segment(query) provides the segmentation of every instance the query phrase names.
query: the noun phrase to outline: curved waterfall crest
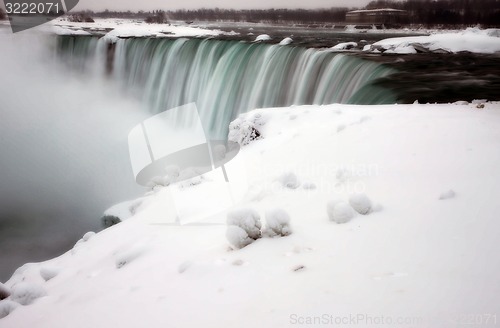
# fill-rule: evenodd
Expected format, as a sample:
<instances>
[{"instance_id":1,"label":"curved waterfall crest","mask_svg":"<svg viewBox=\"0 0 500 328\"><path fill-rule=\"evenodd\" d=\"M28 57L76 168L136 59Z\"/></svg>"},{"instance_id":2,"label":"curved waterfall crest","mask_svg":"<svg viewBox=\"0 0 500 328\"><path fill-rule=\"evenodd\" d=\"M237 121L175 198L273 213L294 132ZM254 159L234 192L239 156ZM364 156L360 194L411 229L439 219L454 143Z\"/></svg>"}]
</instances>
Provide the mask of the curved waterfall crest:
<instances>
[{"instance_id":1,"label":"curved waterfall crest","mask_svg":"<svg viewBox=\"0 0 500 328\"><path fill-rule=\"evenodd\" d=\"M60 37L59 52L80 67L91 66L102 74L106 72L129 92L133 92L147 104L153 114L191 102L197 103L205 128L210 135L216 138L226 137L228 124L239 114L257 108L312 104L353 103L375 104L395 102L392 92L373 85L377 80L393 73L392 69L380 64L349 55L336 53L329 50L208 39L169 39L139 38L121 39L115 44L106 44L102 39L85 37Z\"/></svg>"}]
</instances>

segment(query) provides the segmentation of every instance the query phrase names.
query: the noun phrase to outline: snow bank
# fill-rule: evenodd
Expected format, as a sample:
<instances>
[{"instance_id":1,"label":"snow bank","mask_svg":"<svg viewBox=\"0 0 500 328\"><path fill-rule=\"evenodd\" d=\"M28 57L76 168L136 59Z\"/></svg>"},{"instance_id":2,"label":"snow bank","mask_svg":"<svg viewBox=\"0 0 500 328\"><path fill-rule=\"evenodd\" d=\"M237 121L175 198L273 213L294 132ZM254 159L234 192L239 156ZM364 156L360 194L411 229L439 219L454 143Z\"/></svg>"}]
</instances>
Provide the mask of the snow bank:
<instances>
[{"instance_id":1,"label":"snow bank","mask_svg":"<svg viewBox=\"0 0 500 328\"><path fill-rule=\"evenodd\" d=\"M458 53L456 52L466 51L474 53L485 53L489 54L497 52L500 52L500 33L498 29L481 30L477 28L469 28L464 31L445 33L438 33L427 36L401 37L385 39L375 43L369 48L364 48L367 50L383 50L387 53L415 53L416 49L420 51Z\"/></svg>"},{"instance_id":2,"label":"snow bank","mask_svg":"<svg viewBox=\"0 0 500 328\"><path fill-rule=\"evenodd\" d=\"M46 262L22 266L4 286L13 292L23 283L43 288L49 296L35 299L31 305L17 307L10 298L0 301L0 313L10 313L0 320L1 328L64 328L77 326L84 311L86 327L140 327L147 317L148 327L218 327L222 324L242 328L291 326L295 321L323 313L341 316L362 313L394 319L405 318L416 326L452 328L457 326L446 314L467 313L495 313L500 305L498 277L500 262L496 253L500 243L497 196L500 192L500 103L486 103L480 111L474 104L461 103L446 105L422 105L352 106L348 105L306 106L257 110L244 115L249 121L258 114L266 123L258 127L264 138L243 148L235 159L245 164L249 196L198 222L179 226L169 221L172 209L165 189L147 195L139 211L119 225L92 235L69 252ZM285 209L293 221L293 233L285 238L258 238L262 230L259 213L265 213L265 229L283 233L289 218L275 208ZM292 172L315 189L298 188L291 190L275 182L285 172ZM209 183L183 190L189 210L197 210L208 194L195 194ZM40 274L42 268L60 268L59 274L47 281ZM451 187L459 196L446 200L437 199ZM376 210L375 200L384 204L384 211ZM362 215L369 207L367 197L372 205L368 217ZM340 134L335 130L341 123L345 127ZM258 317L247 309L260 309ZM362 321L357 324L370 326L370 322ZM17 295L34 295L17 291ZM226 195L227 187L219 192Z\"/></svg>"},{"instance_id":3,"label":"snow bank","mask_svg":"<svg viewBox=\"0 0 500 328\"><path fill-rule=\"evenodd\" d=\"M126 19L95 19L95 23L83 23L69 22L62 17L51 22L52 26L47 30L61 35L80 35L105 34L104 38L114 43L118 38L139 37L205 37L227 34L234 36L235 32L228 33L218 30L205 29L189 26L165 24L148 24L141 21Z\"/></svg>"}]
</instances>

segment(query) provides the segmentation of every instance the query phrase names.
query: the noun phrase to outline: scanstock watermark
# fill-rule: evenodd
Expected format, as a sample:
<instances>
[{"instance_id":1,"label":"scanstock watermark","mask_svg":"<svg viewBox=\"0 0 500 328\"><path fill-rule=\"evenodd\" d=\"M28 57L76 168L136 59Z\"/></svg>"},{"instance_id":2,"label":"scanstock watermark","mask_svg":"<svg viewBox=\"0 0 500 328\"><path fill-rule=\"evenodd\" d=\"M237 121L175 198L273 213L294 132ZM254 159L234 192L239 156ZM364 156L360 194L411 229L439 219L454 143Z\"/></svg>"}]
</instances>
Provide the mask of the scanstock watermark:
<instances>
[{"instance_id":1,"label":"scanstock watermark","mask_svg":"<svg viewBox=\"0 0 500 328\"><path fill-rule=\"evenodd\" d=\"M294 313L289 315L289 324L293 326L335 326L339 327L356 326L363 326L374 327L378 326L411 327L441 327L445 326L458 327L462 326L477 327L497 327L498 322L496 313L474 313L446 314L426 316L405 316L389 315L361 313L347 314L335 314L327 313L316 315L307 315Z\"/></svg>"},{"instance_id":2,"label":"scanstock watermark","mask_svg":"<svg viewBox=\"0 0 500 328\"><path fill-rule=\"evenodd\" d=\"M362 313L342 315L325 313L325 314L312 316L296 314L290 314L289 321L290 325L305 326L357 326L355 325L364 326L387 326L392 325L400 327L401 326L416 326L421 325L425 322L422 317L387 316L381 315L373 315Z\"/></svg>"},{"instance_id":3,"label":"scanstock watermark","mask_svg":"<svg viewBox=\"0 0 500 328\"><path fill-rule=\"evenodd\" d=\"M74 8L78 4L79 0L3 0L5 11L9 19L11 28L13 33L19 32L28 29L35 27L64 15Z\"/></svg>"}]
</instances>

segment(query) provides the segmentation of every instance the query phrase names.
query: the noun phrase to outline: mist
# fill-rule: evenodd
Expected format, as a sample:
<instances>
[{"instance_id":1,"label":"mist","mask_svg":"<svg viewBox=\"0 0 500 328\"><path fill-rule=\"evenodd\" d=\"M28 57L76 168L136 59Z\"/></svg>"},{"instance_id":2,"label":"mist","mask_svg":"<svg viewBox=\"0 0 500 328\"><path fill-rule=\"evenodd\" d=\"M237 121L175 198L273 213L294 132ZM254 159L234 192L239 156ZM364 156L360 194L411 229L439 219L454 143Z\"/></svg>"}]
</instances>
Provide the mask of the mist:
<instances>
[{"instance_id":1,"label":"mist","mask_svg":"<svg viewBox=\"0 0 500 328\"><path fill-rule=\"evenodd\" d=\"M105 209L118 202L137 197L144 191L135 184L129 161L127 142L128 131L148 115L137 100L123 94L108 81L97 75L72 72L63 63L59 63L55 55L55 37L34 32L13 34L0 30L0 58L2 66L0 86L0 282L8 279L15 269L26 262L45 260L58 255L69 249L84 232L101 230L100 218Z\"/></svg>"}]
</instances>

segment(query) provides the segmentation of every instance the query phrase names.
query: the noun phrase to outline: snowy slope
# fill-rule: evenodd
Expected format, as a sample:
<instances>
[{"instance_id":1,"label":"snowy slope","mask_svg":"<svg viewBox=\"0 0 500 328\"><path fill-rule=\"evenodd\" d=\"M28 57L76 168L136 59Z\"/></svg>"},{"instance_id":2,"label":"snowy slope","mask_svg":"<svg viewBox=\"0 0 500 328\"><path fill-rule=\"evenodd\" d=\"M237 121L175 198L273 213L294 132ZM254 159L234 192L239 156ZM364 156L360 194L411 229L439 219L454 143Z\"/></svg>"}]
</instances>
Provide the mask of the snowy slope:
<instances>
[{"instance_id":1,"label":"snowy slope","mask_svg":"<svg viewBox=\"0 0 500 328\"><path fill-rule=\"evenodd\" d=\"M489 29L483 30L476 28L469 28L463 31L445 32L437 32L428 36L401 37L385 39L375 43L370 47L368 47L364 50L376 49L380 47L390 52L403 54L416 52L413 46L418 46L426 49L430 51L445 51L453 53L464 51L475 53L490 53L500 52L500 29Z\"/></svg>"},{"instance_id":2,"label":"snowy slope","mask_svg":"<svg viewBox=\"0 0 500 328\"><path fill-rule=\"evenodd\" d=\"M500 104L487 103L482 110L475 105L306 106L290 108L257 110L246 114L244 119L253 120L258 113L263 124L259 129L263 137L243 147L238 157L246 165L249 191L236 207L259 211L264 226L266 211L279 207L289 213L293 232L289 237L263 238L239 250L231 250L226 239L226 212L213 217L205 223L179 226L166 223L169 215L163 206L169 193L167 188L157 188L145 198L133 217L96 235L89 234L70 251L58 258L42 263L25 265L4 285L14 293L9 299L28 300L34 294L44 295L29 305L19 306L0 321L1 328L132 327L235 327L286 327L309 322L374 326L376 320L401 326L455 327L463 314L494 314L500 307L498 276L500 259L496 254L499 244L498 196L500 192ZM329 220L326 204L331 201L347 201L353 193L365 193L372 202L372 212L367 215L356 214L348 223L338 224ZM198 185L185 188L184 193L192 196L189 206L194 207L203 201L198 192L211 181L207 180ZM3 300L0 309L7 308L11 301Z\"/></svg>"}]
</instances>

